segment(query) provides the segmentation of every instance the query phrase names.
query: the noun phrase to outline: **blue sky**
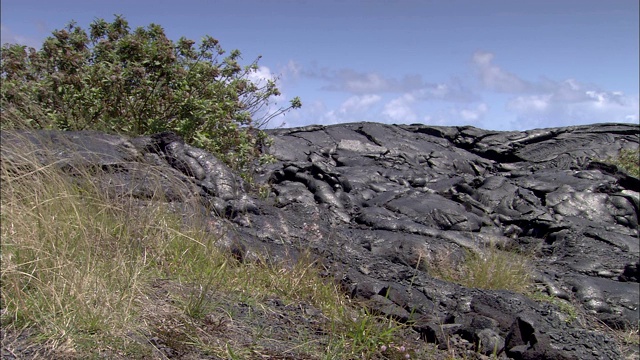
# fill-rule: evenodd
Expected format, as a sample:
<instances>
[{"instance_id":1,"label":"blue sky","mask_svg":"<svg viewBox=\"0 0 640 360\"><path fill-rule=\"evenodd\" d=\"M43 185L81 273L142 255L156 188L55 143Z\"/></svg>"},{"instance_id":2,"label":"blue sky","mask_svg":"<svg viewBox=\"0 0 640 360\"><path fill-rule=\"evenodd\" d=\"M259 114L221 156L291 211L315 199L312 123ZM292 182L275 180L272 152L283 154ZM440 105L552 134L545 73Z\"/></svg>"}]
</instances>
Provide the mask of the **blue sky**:
<instances>
[{"instance_id":1,"label":"blue sky","mask_svg":"<svg viewBox=\"0 0 640 360\"><path fill-rule=\"evenodd\" d=\"M240 49L247 64L262 54L256 78L278 76L282 96L277 102L283 106L295 95L303 100L303 108L273 120L271 126L294 126L361 121L392 123L420 123L436 125L470 125L493 130L515 130L606 122L639 122L639 0L368 0L211 0L151 0L1 0L1 43L16 42L36 47L55 29L61 28L72 19L85 29L95 17L112 20L114 14L122 14L133 28L154 23L163 26L168 36L176 41L181 36L196 40L207 34L217 38L225 50Z\"/></svg>"}]
</instances>

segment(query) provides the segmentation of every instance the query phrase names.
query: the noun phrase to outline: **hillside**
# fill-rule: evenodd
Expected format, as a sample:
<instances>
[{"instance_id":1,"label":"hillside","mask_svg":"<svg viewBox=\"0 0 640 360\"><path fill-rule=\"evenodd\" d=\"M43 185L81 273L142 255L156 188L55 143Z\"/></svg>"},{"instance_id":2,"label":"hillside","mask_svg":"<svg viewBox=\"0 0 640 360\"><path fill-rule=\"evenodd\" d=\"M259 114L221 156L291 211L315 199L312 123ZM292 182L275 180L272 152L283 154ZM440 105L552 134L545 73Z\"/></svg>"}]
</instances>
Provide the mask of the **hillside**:
<instances>
[{"instance_id":1,"label":"hillside","mask_svg":"<svg viewBox=\"0 0 640 360\"><path fill-rule=\"evenodd\" d=\"M268 156L250 185L210 153L188 145L171 132L133 138L96 132L2 131L2 358L130 358L247 358L292 359L401 358L466 359L495 357L505 359L637 359L640 282L638 226L640 178L610 163L624 150L638 153L640 127L626 124L602 124L514 132L497 132L468 127L356 123L269 130L272 141L263 151ZM94 219L113 212L97 233L54 226L46 222L81 218L80 204L56 205L62 199L84 197L112 205L86 210ZM91 270L101 277L68 282L85 288L69 292L62 273L51 269L77 266L76 273ZM52 177L73 195L28 195ZM38 212L31 224L18 222L40 206L53 206L47 217ZM51 247L34 251L33 236L57 239ZM95 325L82 328L75 321L81 309L94 318ZM65 262L47 264L57 251L70 252ZM92 297L86 294L97 289L121 291ZM128 275L117 284L101 287L102 282ZM96 258L113 272L92 268ZM73 253L78 243L87 245L88 253ZM74 238L74 247L63 245Z\"/></svg>"}]
</instances>

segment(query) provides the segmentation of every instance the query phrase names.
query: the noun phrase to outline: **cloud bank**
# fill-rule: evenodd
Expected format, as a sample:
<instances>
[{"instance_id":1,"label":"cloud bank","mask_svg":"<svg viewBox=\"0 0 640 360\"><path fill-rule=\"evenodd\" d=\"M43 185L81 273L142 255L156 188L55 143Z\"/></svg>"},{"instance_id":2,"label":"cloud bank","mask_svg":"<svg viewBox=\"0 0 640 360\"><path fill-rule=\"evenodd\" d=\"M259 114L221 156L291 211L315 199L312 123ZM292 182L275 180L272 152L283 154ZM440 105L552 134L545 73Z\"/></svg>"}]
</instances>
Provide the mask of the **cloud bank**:
<instances>
[{"instance_id":1,"label":"cloud bank","mask_svg":"<svg viewBox=\"0 0 640 360\"><path fill-rule=\"evenodd\" d=\"M505 105L505 109L516 117L511 122L511 127L518 129L529 128L533 126L538 127L562 126L579 123L614 122L638 122L639 104L638 95L627 95L621 92L605 90L593 84L586 84L572 78L559 81L544 78L538 81L528 81L504 69L494 63L494 53L479 51L473 54L472 60L482 91L496 92L511 96Z\"/></svg>"},{"instance_id":2,"label":"cloud bank","mask_svg":"<svg viewBox=\"0 0 640 360\"><path fill-rule=\"evenodd\" d=\"M308 123L332 124L341 122L372 121L391 123L424 123L438 125L471 125L494 129L529 129L535 127L551 127L602 122L639 122L639 102L638 95L609 90L571 78L558 80L545 77L542 73L539 79L527 79L500 65L495 54L488 51L477 51L470 56L469 75L452 74L447 82L432 82L425 80L421 74L411 74L398 77L389 76L379 72L365 72L347 68L336 69L313 67L307 68L291 60L284 68L285 78L295 78L304 81L315 81L318 85L317 90L325 93L329 97L343 96L341 101L333 105L320 98L309 111L303 107L299 120Z\"/></svg>"}]
</instances>

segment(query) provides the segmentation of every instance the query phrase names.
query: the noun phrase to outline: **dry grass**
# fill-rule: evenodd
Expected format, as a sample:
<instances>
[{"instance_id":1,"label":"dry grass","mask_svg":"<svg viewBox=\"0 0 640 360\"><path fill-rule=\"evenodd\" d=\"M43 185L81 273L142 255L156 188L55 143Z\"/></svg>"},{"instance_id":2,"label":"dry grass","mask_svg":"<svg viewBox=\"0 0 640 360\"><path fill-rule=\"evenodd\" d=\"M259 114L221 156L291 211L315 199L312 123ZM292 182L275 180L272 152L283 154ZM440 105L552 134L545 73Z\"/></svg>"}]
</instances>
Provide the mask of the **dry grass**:
<instances>
[{"instance_id":1,"label":"dry grass","mask_svg":"<svg viewBox=\"0 0 640 360\"><path fill-rule=\"evenodd\" d=\"M173 220L158 206L152 211L138 211L132 203L114 201L87 182L81 186L64 177L57 169L56 164L43 166L38 163L32 153L23 149L13 151L4 147L3 152L2 175L2 291L3 325L15 328L37 328L39 337L55 348L60 344L73 347L79 337L100 333L118 335L135 326L139 298L154 265L149 249L140 245L152 239L167 239L167 229Z\"/></svg>"},{"instance_id":2,"label":"dry grass","mask_svg":"<svg viewBox=\"0 0 640 360\"><path fill-rule=\"evenodd\" d=\"M464 260L460 262L455 261L451 253L439 253L432 262L425 263L421 266L431 275L440 279L460 284L466 287L493 290L508 290L520 293L528 293L532 284L530 274L532 267L527 256L515 252L502 250L493 245L489 245L479 254L467 249Z\"/></svg>"},{"instance_id":3,"label":"dry grass","mask_svg":"<svg viewBox=\"0 0 640 360\"><path fill-rule=\"evenodd\" d=\"M1 211L2 236L1 255L1 320L5 335L2 347L12 352L7 335L29 334L29 339L45 357L86 358L105 354L112 358L162 358L160 347L225 358L251 358L277 354L304 358L343 359L369 357L380 353L379 345L392 343L398 331L404 330L399 324L368 313L345 297L335 283L321 276L318 266L308 257L287 266L261 262L240 264L217 244L218 239L198 226L200 219L191 219L186 226L182 216L171 212L161 199L143 204L128 197L113 198L89 181L71 180L54 165L41 165L30 149L10 149L3 144ZM275 321L298 316L303 325L311 317L300 311L303 307L314 309L313 328L283 324L284 333L271 333L264 319ZM277 307L268 304L274 301L282 304Z\"/></svg>"},{"instance_id":4,"label":"dry grass","mask_svg":"<svg viewBox=\"0 0 640 360\"><path fill-rule=\"evenodd\" d=\"M318 266L309 257L292 264L238 263L218 245L218 238L202 230L202 219L194 217L186 224L182 215L172 212L161 197L144 204L129 197L114 198L88 180L89 174L70 180L55 164L43 165L36 160L35 149L10 149L3 144L1 170L1 268L0 317L5 335L2 347L12 352L11 341L27 334L30 343L42 350L44 358L86 358L104 356L125 359L163 358L160 350L163 346L204 356L234 359L280 357L327 359L402 358L408 353L414 358L431 358L427 350L401 343L400 334L407 329L392 321L372 315L343 295L335 283L322 277ZM528 257L489 246L483 255L468 253L464 261L456 266L446 253L423 267L433 275L469 287L527 292L530 282ZM626 343L637 343L637 331L628 334ZM154 169L149 169L149 177L164 176Z\"/></svg>"}]
</instances>

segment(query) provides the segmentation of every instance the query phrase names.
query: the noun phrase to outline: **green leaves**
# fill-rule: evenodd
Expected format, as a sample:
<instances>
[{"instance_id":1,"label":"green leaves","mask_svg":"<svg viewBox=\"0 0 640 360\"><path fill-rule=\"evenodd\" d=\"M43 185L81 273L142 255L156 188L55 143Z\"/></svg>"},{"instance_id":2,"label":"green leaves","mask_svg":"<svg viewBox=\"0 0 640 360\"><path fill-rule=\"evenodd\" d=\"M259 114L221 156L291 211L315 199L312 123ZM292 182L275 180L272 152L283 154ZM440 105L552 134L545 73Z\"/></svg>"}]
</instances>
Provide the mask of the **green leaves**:
<instances>
[{"instance_id":1,"label":"green leaves","mask_svg":"<svg viewBox=\"0 0 640 360\"><path fill-rule=\"evenodd\" d=\"M9 44L2 47L2 92L0 106L4 114L10 113L17 121L3 122L2 127L18 127L55 128L67 130L91 129L135 135L141 135L170 130L180 135L189 143L208 149L245 175L249 174L250 168L260 157L259 147L266 137L259 129L274 117L301 106L300 98L294 98L288 107L273 109L269 101L280 94L275 81L270 79L259 83L251 81L249 75L258 69L257 59L245 67L241 65L241 52L235 49L222 59L225 52L214 37L205 36L197 47L195 41L182 37L175 43L167 38L163 28L155 23L131 31L127 21L118 14L111 23L99 18L90 24L88 33L72 21L62 29L54 31L39 50Z\"/></svg>"},{"instance_id":2,"label":"green leaves","mask_svg":"<svg viewBox=\"0 0 640 360\"><path fill-rule=\"evenodd\" d=\"M290 101L291 105L292 108L295 109L301 108L302 104L302 103L300 98L296 96Z\"/></svg>"}]
</instances>

